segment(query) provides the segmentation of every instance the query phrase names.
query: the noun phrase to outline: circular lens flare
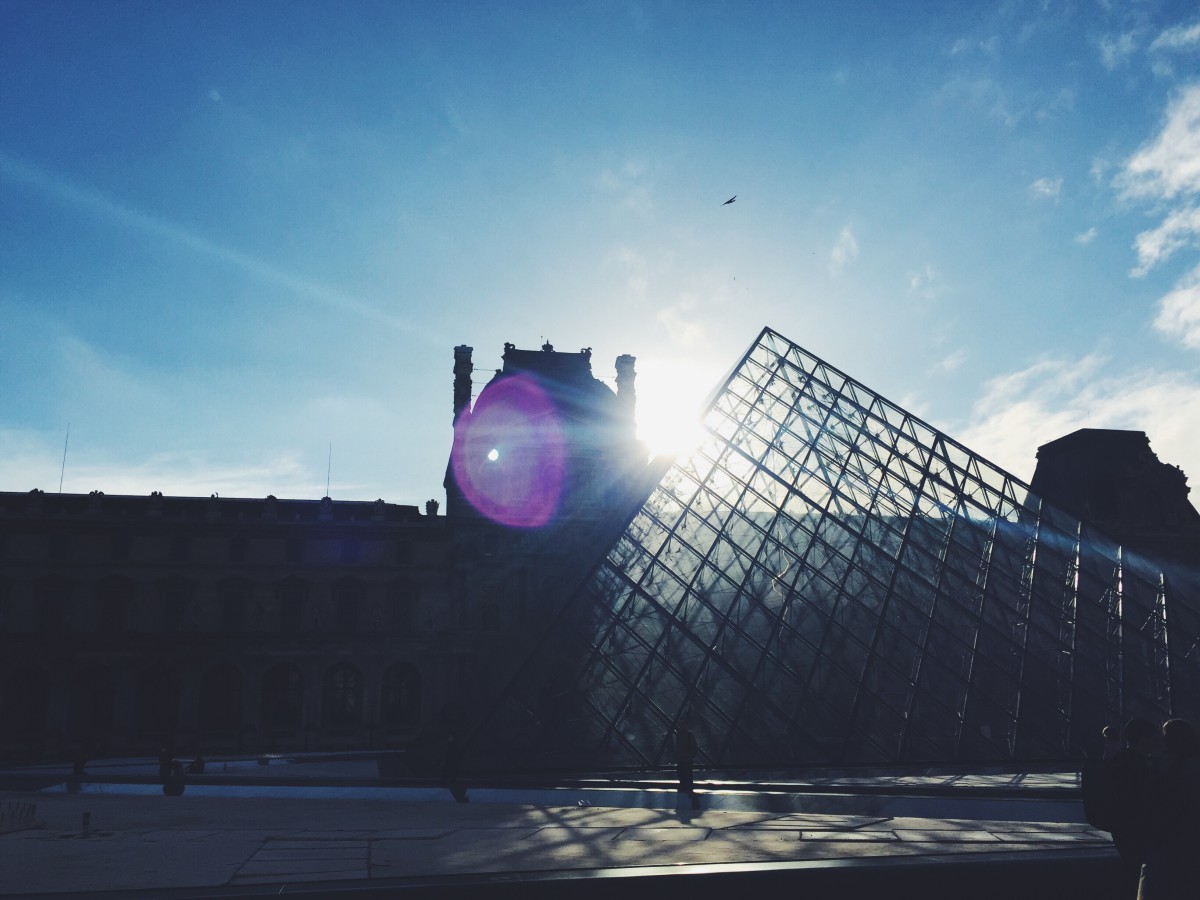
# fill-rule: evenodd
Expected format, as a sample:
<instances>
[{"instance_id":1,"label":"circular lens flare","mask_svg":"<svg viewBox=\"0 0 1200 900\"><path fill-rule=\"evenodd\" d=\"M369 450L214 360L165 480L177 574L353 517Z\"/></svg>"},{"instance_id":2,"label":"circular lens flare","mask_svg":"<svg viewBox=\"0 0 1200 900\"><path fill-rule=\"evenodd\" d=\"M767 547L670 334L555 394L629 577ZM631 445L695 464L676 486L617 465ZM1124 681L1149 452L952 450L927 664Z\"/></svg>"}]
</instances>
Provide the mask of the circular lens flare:
<instances>
[{"instance_id":1,"label":"circular lens flare","mask_svg":"<svg viewBox=\"0 0 1200 900\"><path fill-rule=\"evenodd\" d=\"M566 477L566 443L564 430L553 400L531 375L519 374L491 384L483 391L469 416L462 417L456 429L451 457L452 472L465 498L482 515L504 525L534 529L548 523L558 510Z\"/></svg>"}]
</instances>

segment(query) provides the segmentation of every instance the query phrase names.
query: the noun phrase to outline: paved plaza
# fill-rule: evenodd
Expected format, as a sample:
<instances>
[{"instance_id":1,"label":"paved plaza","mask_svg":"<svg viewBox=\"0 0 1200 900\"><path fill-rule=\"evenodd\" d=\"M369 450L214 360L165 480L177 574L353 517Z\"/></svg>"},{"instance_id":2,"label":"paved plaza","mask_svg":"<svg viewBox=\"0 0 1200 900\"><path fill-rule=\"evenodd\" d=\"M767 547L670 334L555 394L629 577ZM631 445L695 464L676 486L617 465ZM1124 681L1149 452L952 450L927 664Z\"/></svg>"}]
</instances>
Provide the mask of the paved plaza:
<instances>
[{"instance_id":1,"label":"paved plaza","mask_svg":"<svg viewBox=\"0 0 1200 900\"><path fill-rule=\"evenodd\" d=\"M979 819L724 809L688 810L494 802L453 803L437 789L408 793L405 803L383 790L351 797L243 796L214 796L192 787L181 797L166 797L149 784L133 795L129 786L87 785L85 792L12 792L0 794L0 801L36 805L37 826L0 835L0 894L279 885L325 882L491 873L535 873L696 864L704 865L922 857L933 861L973 854L1011 854L1090 850L1099 854L1111 853L1108 835L1076 822L1023 822ZM675 797L664 791L657 797L666 807Z\"/></svg>"}]
</instances>

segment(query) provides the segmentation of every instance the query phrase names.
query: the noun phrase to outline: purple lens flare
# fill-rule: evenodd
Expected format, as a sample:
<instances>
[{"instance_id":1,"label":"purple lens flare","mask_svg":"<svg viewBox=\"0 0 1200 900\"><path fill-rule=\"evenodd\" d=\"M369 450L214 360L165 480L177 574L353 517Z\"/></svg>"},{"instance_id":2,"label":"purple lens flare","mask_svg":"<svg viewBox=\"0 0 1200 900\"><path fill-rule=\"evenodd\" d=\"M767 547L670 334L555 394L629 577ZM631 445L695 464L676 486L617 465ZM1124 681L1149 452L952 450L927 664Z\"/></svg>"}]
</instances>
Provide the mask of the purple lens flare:
<instances>
[{"instance_id":1,"label":"purple lens flare","mask_svg":"<svg viewBox=\"0 0 1200 900\"><path fill-rule=\"evenodd\" d=\"M535 529L548 523L557 512L563 492L567 466L566 437L556 405L532 375L519 374L494 383L484 390L470 415L462 418L455 432L451 460L454 476L466 499L478 512L499 524Z\"/></svg>"}]
</instances>

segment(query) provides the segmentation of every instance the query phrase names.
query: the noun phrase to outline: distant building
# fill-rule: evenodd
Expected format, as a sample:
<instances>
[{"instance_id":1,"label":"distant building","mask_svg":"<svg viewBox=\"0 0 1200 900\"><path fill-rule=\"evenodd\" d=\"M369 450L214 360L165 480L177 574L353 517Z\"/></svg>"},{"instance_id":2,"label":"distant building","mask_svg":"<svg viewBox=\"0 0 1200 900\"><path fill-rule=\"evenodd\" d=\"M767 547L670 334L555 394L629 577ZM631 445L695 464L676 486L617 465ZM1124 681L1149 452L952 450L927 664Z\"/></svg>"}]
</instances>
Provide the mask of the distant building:
<instances>
[{"instance_id":1,"label":"distant building","mask_svg":"<svg viewBox=\"0 0 1200 900\"><path fill-rule=\"evenodd\" d=\"M633 356L617 359L616 391L592 376L589 352L523 351L505 346L504 364L472 404L471 348L455 348L454 409L455 449L446 478L447 516L431 500L426 509L376 502L121 496L0 493L0 758L155 752L165 743L204 753L408 747L412 766L435 767L446 738L481 695L477 685L511 671L531 625L545 615L550 598L594 561L616 512L640 501L646 455L635 439Z\"/></svg>"},{"instance_id":2,"label":"distant building","mask_svg":"<svg viewBox=\"0 0 1200 900\"><path fill-rule=\"evenodd\" d=\"M472 404L472 347L455 347L454 440L446 475L447 515L454 541L453 589L458 602L476 608L481 626L476 678L491 689L509 677L569 590L599 559L652 488L646 450L636 439L634 356L622 355L615 360L615 391L593 375L590 349L559 353L548 342L538 351L521 350L506 343L502 368L495 371ZM491 692L479 692L475 698L485 704Z\"/></svg>"},{"instance_id":3,"label":"distant building","mask_svg":"<svg viewBox=\"0 0 1200 900\"><path fill-rule=\"evenodd\" d=\"M1159 461L1145 432L1088 428L1079 430L1038 448L1037 466L1030 485L1034 492L1124 544L1161 559L1200 566L1200 514L1188 499L1187 479L1180 467Z\"/></svg>"},{"instance_id":4,"label":"distant building","mask_svg":"<svg viewBox=\"0 0 1200 900\"><path fill-rule=\"evenodd\" d=\"M1139 714L1154 719L1200 716L1200 586L1185 566L1170 576L1161 555L1135 548L1183 538L1197 514L1185 501L1182 473L1154 459L1142 434L1108 433L1057 476L1069 504L1073 475L1084 483L1075 515L779 333L765 327L706 410L703 441L669 466L587 578L563 591L512 681L498 693L472 744L471 765L503 771L662 769L674 763L674 724L684 718L697 740L697 765L724 771L848 765L1053 765L1099 754L1101 728ZM1044 467L1081 439L1076 434L1041 449Z\"/></svg>"},{"instance_id":5,"label":"distant building","mask_svg":"<svg viewBox=\"0 0 1200 900\"><path fill-rule=\"evenodd\" d=\"M675 460L648 465L635 428L635 359L617 357L614 390L592 371L591 353L504 348L503 365L474 396L472 348L454 348L453 445L445 476L446 508L338 501L0 493L0 759L155 753L165 743L205 754L403 748L399 771L434 772L452 744L474 771L668 765L675 721L685 716L698 739L700 764L722 767L1027 762L1083 758L1097 748L1100 728L1131 714L1200 716L1200 521L1180 470L1157 460L1144 433L1085 429L1043 446L1029 486L770 329L764 329L711 403L702 445Z\"/></svg>"},{"instance_id":6,"label":"distant building","mask_svg":"<svg viewBox=\"0 0 1200 900\"><path fill-rule=\"evenodd\" d=\"M237 499L47 494L0 493L0 757L100 753L154 753L166 741L185 751L221 752L403 746L435 709L456 694L472 648L448 599L450 538L443 519L409 506L372 502Z\"/></svg>"}]
</instances>

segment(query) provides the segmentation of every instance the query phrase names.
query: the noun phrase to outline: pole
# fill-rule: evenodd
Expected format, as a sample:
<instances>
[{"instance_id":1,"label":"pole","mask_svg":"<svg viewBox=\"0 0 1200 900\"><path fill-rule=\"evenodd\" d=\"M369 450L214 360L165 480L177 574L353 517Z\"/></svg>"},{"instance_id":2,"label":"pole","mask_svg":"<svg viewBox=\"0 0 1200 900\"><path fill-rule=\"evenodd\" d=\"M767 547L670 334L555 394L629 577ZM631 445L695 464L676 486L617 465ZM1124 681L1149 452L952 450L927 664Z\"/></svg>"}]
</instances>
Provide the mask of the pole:
<instances>
[{"instance_id":1,"label":"pole","mask_svg":"<svg viewBox=\"0 0 1200 900\"><path fill-rule=\"evenodd\" d=\"M69 441L69 431L70 423L68 423L66 435L64 442L64 450L62 462L62 466L60 472L60 483L58 492L61 496L62 491L63 479L65 475L65 464L67 453L67 449Z\"/></svg>"}]
</instances>

